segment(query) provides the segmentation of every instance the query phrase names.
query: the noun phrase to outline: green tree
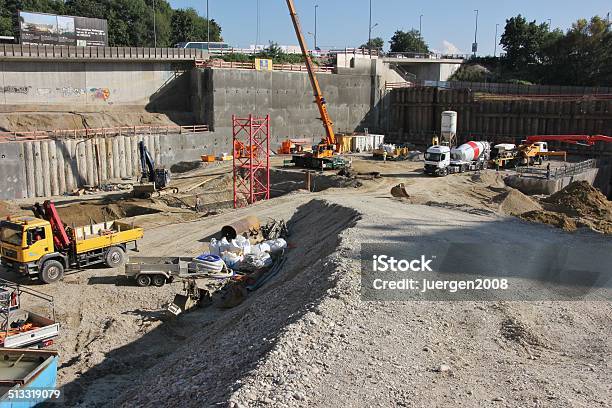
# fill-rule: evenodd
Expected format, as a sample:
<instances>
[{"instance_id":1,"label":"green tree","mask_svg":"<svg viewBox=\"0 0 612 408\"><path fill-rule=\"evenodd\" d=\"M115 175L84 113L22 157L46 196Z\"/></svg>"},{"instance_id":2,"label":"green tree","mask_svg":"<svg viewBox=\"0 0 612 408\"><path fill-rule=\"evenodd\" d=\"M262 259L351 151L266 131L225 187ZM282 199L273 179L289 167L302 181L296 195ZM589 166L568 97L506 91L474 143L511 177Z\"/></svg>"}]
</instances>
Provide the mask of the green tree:
<instances>
[{"instance_id":1,"label":"green tree","mask_svg":"<svg viewBox=\"0 0 612 408\"><path fill-rule=\"evenodd\" d=\"M395 32L390 42L390 52L406 52L425 53L429 53L429 48L422 37L418 30L413 29L407 32L399 30Z\"/></svg>"},{"instance_id":2,"label":"green tree","mask_svg":"<svg viewBox=\"0 0 612 408\"><path fill-rule=\"evenodd\" d=\"M208 31L208 26L210 23L210 42L217 42L222 41L221 32L221 28L212 18L209 23L205 18L201 17L197 14L196 10L192 8L180 9L175 11L172 16L171 23L172 42L175 44L180 42L197 41L207 41Z\"/></svg>"},{"instance_id":3,"label":"green tree","mask_svg":"<svg viewBox=\"0 0 612 408\"><path fill-rule=\"evenodd\" d=\"M380 37L376 37L363 44L362 44L360 48L366 49L381 50L384 48L384 40Z\"/></svg>"},{"instance_id":4,"label":"green tree","mask_svg":"<svg viewBox=\"0 0 612 408\"><path fill-rule=\"evenodd\" d=\"M540 62L541 52L543 46L546 42L549 32L549 28L547 24L537 24L536 21L528 22L524 17L520 15L511 18L506 21L505 30L501 38L500 44L502 45L506 53L506 62L510 69L517 72L523 70L530 64Z\"/></svg>"},{"instance_id":5,"label":"green tree","mask_svg":"<svg viewBox=\"0 0 612 408\"><path fill-rule=\"evenodd\" d=\"M543 68L543 82L553 84L591 86L612 86L612 33L611 26L599 16L595 16L589 21L581 19L574 23L568 32L554 41L550 41L543 50L545 57Z\"/></svg>"}]
</instances>

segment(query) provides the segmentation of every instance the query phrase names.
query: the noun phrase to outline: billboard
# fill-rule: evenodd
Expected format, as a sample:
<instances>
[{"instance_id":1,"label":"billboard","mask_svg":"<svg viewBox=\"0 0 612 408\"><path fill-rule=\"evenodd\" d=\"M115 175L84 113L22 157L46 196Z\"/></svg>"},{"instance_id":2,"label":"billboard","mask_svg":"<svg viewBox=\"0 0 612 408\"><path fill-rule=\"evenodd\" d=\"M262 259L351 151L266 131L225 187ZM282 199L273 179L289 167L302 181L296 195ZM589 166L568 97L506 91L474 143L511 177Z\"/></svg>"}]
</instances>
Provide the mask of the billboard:
<instances>
[{"instance_id":1,"label":"billboard","mask_svg":"<svg viewBox=\"0 0 612 408\"><path fill-rule=\"evenodd\" d=\"M49 14L19 11L20 38L21 44L48 45L93 46L108 46L108 29L107 20L83 17L61 16Z\"/></svg>"}]
</instances>

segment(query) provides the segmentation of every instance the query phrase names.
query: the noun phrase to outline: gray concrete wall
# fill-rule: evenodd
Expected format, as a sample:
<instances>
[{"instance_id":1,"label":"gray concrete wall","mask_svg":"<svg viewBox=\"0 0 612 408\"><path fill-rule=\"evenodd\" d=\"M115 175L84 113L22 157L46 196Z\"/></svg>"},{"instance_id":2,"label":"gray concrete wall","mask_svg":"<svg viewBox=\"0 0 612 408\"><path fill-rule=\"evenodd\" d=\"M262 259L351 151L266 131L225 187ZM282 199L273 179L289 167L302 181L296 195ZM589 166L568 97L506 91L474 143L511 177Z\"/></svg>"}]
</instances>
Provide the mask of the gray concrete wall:
<instances>
[{"instance_id":1,"label":"gray concrete wall","mask_svg":"<svg viewBox=\"0 0 612 408\"><path fill-rule=\"evenodd\" d=\"M130 179L140 175L138 143L142 139L156 162L168 168L178 163L199 161L201 155L211 153L218 154L231 151L231 140L218 134L208 133L188 133L177 135L159 135L119 136L106 138L49 140L8 143L0 143L0 199L7 199L56 196L69 192L86 185L93 186L99 185L99 178L103 185L113 180Z\"/></svg>"},{"instance_id":2,"label":"gray concrete wall","mask_svg":"<svg viewBox=\"0 0 612 408\"><path fill-rule=\"evenodd\" d=\"M311 138L318 140L324 133L308 76L304 73L239 70L206 69L192 71L192 90L191 99L198 122L209 124L216 133L232 138L232 115L244 116L252 113L258 115L271 114L272 142L274 147L283 139L288 137ZM352 131L366 127L374 128L378 117L375 113L381 95L377 91L379 87L377 77L369 75L349 74L322 74L318 75L322 90L328 103L328 108L337 132Z\"/></svg>"},{"instance_id":3,"label":"gray concrete wall","mask_svg":"<svg viewBox=\"0 0 612 408\"><path fill-rule=\"evenodd\" d=\"M40 105L53 105L79 108L83 106L112 107L116 105L138 105L145 106L155 101L158 96L168 96L175 83L180 87L173 89L183 97L178 108L188 110L188 83L177 81L185 69L184 63L176 62L144 62L95 61L91 62L27 61L1 60L0 65L0 106ZM172 105L178 104L174 98Z\"/></svg>"},{"instance_id":4,"label":"gray concrete wall","mask_svg":"<svg viewBox=\"0 0 612 408\"><path fill-rule=\"evenodd\" d=\"M550 195L564 188L573 182L585 180L586 181L593 185L600 170L600 169L595 168L587 170L582 173L576 175L564 177L556 179L545 179L529 177L522 177L514 175L506 177L504 181L508 186L517 189L525 194L534 195Z\"/></svg>"}]
</instances>

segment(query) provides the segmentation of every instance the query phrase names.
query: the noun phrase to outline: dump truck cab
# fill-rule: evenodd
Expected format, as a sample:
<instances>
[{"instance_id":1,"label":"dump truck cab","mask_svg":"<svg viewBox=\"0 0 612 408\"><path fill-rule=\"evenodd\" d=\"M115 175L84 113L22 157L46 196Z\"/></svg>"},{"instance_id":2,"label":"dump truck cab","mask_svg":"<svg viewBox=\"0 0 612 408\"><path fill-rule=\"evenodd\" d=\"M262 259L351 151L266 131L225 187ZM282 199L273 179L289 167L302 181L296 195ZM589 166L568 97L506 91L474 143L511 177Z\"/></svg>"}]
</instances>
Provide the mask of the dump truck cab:
<instances>
[{"instance_id":1,"label":"dump truck cab","mask_svg":"<svg viewBox=\"0 0 612 408\"><path fill-rule=\"evenodd\" d=\"M21 273L27 273L28 268L36 268L38 263L47 259L55 254L61 258L61 254L57 254L54 247L53 236L50 223L44 220L32 217L18 217L0 222L0 254L2 258L2 264Z\"/></svg>"}]
</instances>

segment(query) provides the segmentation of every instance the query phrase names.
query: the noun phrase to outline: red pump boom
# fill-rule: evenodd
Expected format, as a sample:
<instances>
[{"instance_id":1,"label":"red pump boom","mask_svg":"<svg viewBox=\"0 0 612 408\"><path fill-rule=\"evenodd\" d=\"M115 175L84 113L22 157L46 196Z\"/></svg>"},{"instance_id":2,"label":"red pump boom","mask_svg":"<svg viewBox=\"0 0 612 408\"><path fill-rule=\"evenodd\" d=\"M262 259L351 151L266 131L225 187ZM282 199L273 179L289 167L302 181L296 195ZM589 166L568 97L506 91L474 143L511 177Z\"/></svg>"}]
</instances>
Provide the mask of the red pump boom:
<instances>
[{"instance_id":1,"label":"red pump boom","mask_svg":"<svg viewBox=\"0 0 612 408\"><path fill-rule=\"evenodd\" d=\"M555 141L567 143L572 144L585 144L589 146L593 146L597 142L612 143L612 137L601 135L536 135L534 136L529 136L526 140L527 144L532 144L536 142L547 141Z\"/></svg>"}]
</instances>

